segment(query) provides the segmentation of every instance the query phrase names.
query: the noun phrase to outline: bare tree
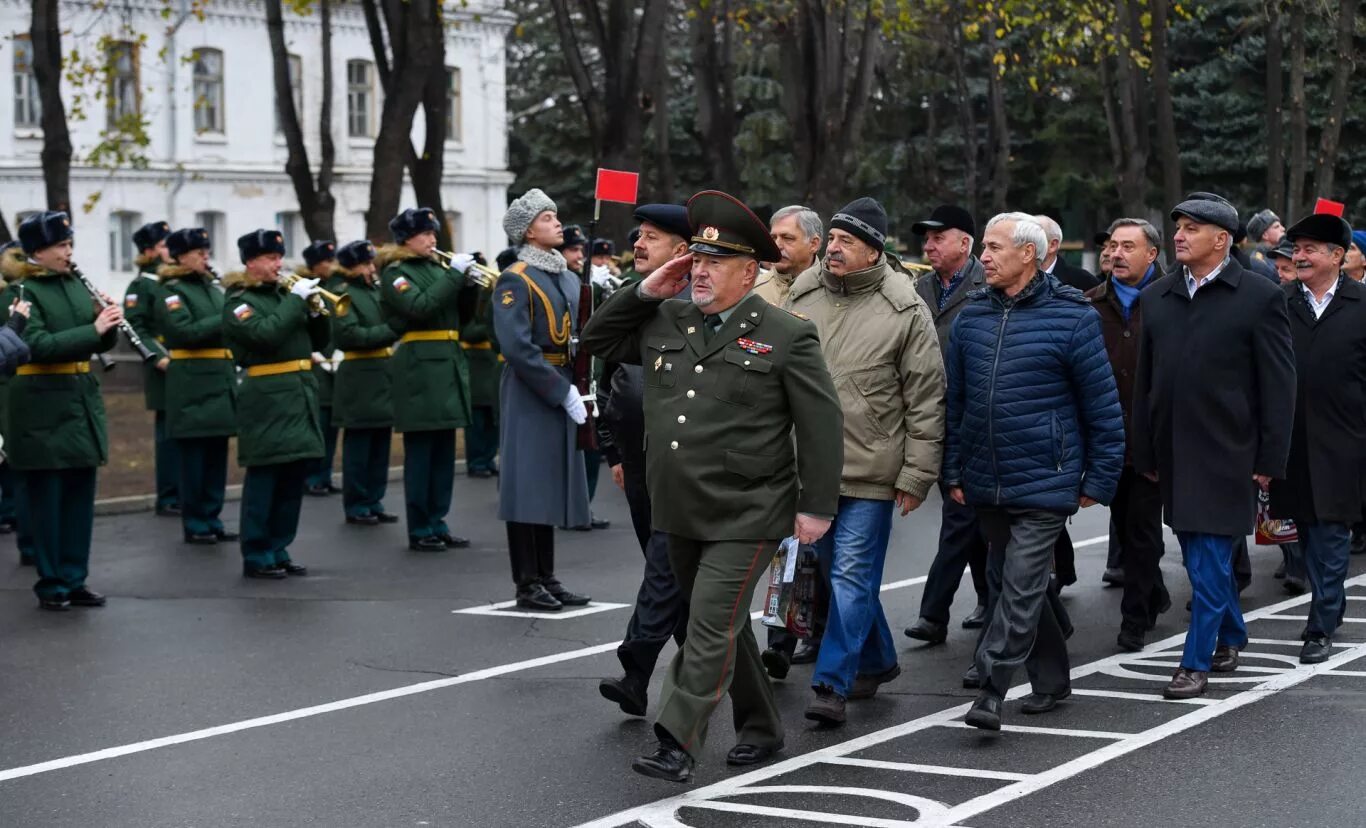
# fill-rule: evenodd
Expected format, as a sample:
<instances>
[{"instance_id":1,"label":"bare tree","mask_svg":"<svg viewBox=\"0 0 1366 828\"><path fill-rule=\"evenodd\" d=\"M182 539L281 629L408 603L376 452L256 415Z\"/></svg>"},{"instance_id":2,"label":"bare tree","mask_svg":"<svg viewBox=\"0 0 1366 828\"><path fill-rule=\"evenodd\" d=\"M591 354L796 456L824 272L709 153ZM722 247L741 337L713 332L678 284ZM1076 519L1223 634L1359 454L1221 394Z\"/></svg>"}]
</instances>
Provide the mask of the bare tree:
<instances>
[{"instance_id":1,"label":"bare tree","mask_svg":"<svg viewBox=\"0 0 1366 828\"><path fill-rule=\"evenodd\" d=\"M273 80L280 128L285 138L288 154L285 169L291 180L300 206L300 213L309 239L336 239L334 220L336 202L331 190L335 157L331 120L333 76L331 53L331 0L319 0L323 87L319 120L321 159L315 182L293 93L281 0L266 0L266 20L273 62Z\"/></svg>"},{"instance_id":2,"label":"bare tree","mask_svg":"<svg viewBox=\"0 0 1366 828\"><path fill-rule=\"evenodd\" d=\"M1179 202L1182 196L1182 165L1176 130L1171 85L1171 74L1168 43L1170 0L1150 0L1152 54L1151 59L1152 87L1157 137L1157 153L1162 167L1162 188L1164 204L1164 238L1169 254L1174 255L1173 228L1168 209Z\"/></svg>"},{"instance_id":3,"label":"bare tree","mask_svg":"<svg viewBox=\"0 0 1366 828\"><path fill-rule=\"evenodd\" d=\"M991 212L996 213L1005 212L1010 179L1010 149L1011 143L1004 91L1003 65L999 69L994 60L988 71L988 101L993 160L991 176ZM998 21L988 17L985 27L988 50L994 57L1001 47L996 32Z\"/></svg>"},{"instance_id":4,"label":"bare tree","mask_svg":"<svg viewBox=\"0 0 1366 828\"><path fill-rule=\"evenodd\" d=\"M1337 14L1337 26L1334 53L1334 70L1331 88L1329 111L1321 130L1321 140L1317 158L1314 191L1317 196L1332 198L1335 180L1335 168L1339 151L1342 127L1346 112L1348 85L1354 67L1353 52L1353 38L1356 10L1359 0L1339 0Z\"/></svg>"},{"instance_id":5,"label":"bare tree","mask_svg":"<svg viewBox=\"0 0 1366 828\"><path fill-rule=\"evenodd\" d=\"M731 0L716 0L712 2L697 0L690 24L697 129L708 150L704 154L709 179L723 190L733 191L739 188L740 179L735 150L735 140L739 124L735 96L735 23Z\"/></svg>"},{"instance_id":6,"label":"bare tree","mask_svg":"<svg viewBox=\"0 0 1366 828\"><path fill-rule=\"evenodd\" d=\"M32 67L38 89L42 112L41 119L43 142L40 157L44 178L48 209L72 213L70 202L70 172L72 149L65 109L60 90L62 68L61 31L58 0L32 0L30 37L32 46Z\"/></svg>"}]
</instances>

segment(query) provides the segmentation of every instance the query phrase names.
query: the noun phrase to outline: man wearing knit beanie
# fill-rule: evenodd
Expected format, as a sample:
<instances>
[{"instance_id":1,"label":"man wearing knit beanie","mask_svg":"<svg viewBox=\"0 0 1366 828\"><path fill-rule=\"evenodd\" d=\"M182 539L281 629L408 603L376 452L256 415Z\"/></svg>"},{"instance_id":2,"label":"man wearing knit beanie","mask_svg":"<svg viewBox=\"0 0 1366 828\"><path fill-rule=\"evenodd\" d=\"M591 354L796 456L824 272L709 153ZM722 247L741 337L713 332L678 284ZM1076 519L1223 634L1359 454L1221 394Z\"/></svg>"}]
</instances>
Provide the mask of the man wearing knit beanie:
<instances>
[{"instance_id":1,"label":"man wearing knit beanie","mask_svg":"<svg viewBox=\"0 0 1366 828\"><path fill-rule=\"evenodd\" d=\"M861 197L850 203L832 217L830 227L832 231L838 229L849 233L865 243L879 254L883 252L886 240L887 226L887 215L881 204L873 198Z\"/></svg>"}]
</instances>

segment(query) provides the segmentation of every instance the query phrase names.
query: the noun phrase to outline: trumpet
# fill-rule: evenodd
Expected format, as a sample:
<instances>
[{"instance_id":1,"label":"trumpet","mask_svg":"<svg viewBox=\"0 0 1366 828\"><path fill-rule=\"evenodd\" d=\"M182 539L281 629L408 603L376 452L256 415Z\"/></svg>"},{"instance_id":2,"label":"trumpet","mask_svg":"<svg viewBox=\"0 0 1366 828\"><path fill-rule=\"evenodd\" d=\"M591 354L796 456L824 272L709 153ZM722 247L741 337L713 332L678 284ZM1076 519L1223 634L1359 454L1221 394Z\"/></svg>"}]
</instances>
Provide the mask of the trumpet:
<instances>
[{"instance_id":1,"label":"trumpet","mask_svg":"<svg viewBox=\"0 0 1366 828\"><path fill-rule=\"evenodd\" d=\"M491 290L501 274L492 268L475 261L471 263L464 276L482 289ZM454 269L454 259L456 254L438 249L433 249L432 254L439 263L449 269Z\"/></svg>"},{"instance_id":2,"label":"trumpet","mask_svg":"<svg viewBox=\"0 0 1366 828\"><path fill-rule=\"evenodd\" d=\"M321 288L316 288L317 292L309 300L311 308L316 312L322 315L329 315L328 305L331 305L333 314L338 317L343 317L348 314L352 298L348 295L334 293ZM291 273L280 277L279 284L286 289L292 289L293 285L301 278L298 274Z\"/></svg>"}]
</instances>

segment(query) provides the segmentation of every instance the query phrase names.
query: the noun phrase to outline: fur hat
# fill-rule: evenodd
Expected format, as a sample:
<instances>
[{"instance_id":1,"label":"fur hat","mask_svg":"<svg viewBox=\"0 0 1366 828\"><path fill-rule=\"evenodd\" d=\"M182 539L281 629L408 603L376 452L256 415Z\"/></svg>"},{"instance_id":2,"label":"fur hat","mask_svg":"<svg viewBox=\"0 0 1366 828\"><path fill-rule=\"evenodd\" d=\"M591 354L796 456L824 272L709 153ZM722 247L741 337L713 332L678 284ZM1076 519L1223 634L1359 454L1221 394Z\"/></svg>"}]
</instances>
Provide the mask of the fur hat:
<instances>
[{"instance_id":1,"label":"fur hat","mask_svg":"<svg viewBox=\"0 0 1366 828\"><path fill-rule=\"evenodd\" d=\"M401 244L414 237L424 232L429 232L439 233L441 225L436 216L435 211L430 208L410 208L403 211L388 223L396 243Z\"/></svg>"},{"instance_id":2,"label":"fur hat","mask_svg":"<svg viewBox=\"0 0 1366 828\"><path fill-rule=\"evenodd\" d=\"M167 222L162 221L144 224L133 233L132 239L136 248L140 252L153 248L170 235L171 230Z\"/></svg>"},{"instance_id":3,"label":"fur hat","mask_svg":"<svg viewBox=\"0 0 1366 828\"><path fill-rule=\"evenodd\" d=\"M591 248L591 255L594 256L604 255L611 256L615 255L615 249L612 241L604 238L598 238L593 240Z\"/></svg>"},{"instance_id":4,"label":"fur hat","mask_svg":"<svg viewBox=\"0 0 1366 828\"><path fill-rule=\"evenodd\" d=\"M505 271L517 261L517 248L513 247L509 247L500 252L496 258L495 263L499 271Z\"/></svg>"},{"instance_id":5,"label":"fur hat","mask_svg":"<svg viewBox=\"0 0 1366 828\"><path fill-rule=\"evenodd\" d=\"M359 240L348 243L337 250L336 257L337 261L342 267L350 269L360 265L375 260L377 249L367 240Z\"/></svg>"},{"instance_id":6,"label":"fur hat","mask_svg":"<svg viewBox=\"0 0 1366 828\"><path fill-rule=\"evenodd\" d=\"M315 240L302 250L302 256L306 265L310 269L320 264L337 258L335 241L327 240Z\"/></svg>"},{"instance_id":7,"label":"fur hat","mask_svg":"<svg viewBox=\"0 0 1366 828\"><path fill-rule=\"evenodd\" d=\"M1281 219L1270 209L1265 209L1251 216L1247 223L1247 238L1254 243L1261 243L1264 232Z\"/></svg>"},{"instance_id":8,"label":"fur hat","mask_svg":"<svg viewBox=\"0 0 1366 828\"><path fill-rule=\"evenodd\" d=\"M579 225L568 225L563 228L563 242L556 248L561 251L574 247L583 247L587 245L587 236Z\"/></svg>"},{"instance_id":9,"label":"fur hat","mask_svg":"<svg viewBox=\"0 0 1366 828\"><path fill-rule=\"evenodd\" d=\"M1323 242L1339 246L1346 250L1353 243L1352 228L1344 219L1337 215L1322 213L1318 213L1307 216L1294 224L1287 230L1285 238L1292 243L1301 239Z\"/></svg>"},{"instance_id":10,"label":"fur hat","mask_svg":"<svg viewBox=\"0 0 1366 828\"><path fill-rule=\"evenodd\" d=\"M243 264L259 256L275 253L283 256L285 252L283 234L277 230L258 229L242 236L236 241Z\"/></svg>"},{"instance_id":11,"label":"fur hat","mask_svg":"<svg viewBox=\"0 0 1366 828\"><path fill-rule=\"evenodd\" d=\"M521 246L525 241L526 231L538 216L547 211L557 212L557 205L540 189L532 188L510 204L503 218L503 227L512 246Z\"/></svg>"},{"instance_id":12,"label":"fur hat","mask_svg":"<svg viewBox=\"0 0 1366 828\"><path fill-rule=\"evenodd\" d=\"M31 255L38 251L73 238L70 218L67 213L58 211L46 211L29 217L20 224L18 230L19 241L25 253Z\"/></svg>"},{"instance_id":13,"label":"fur hat","mask_svg":"<svg viewBox=\"0 0 1366 828\"><path fill-rule=\"evenodd\" d=\"M209 249L211 245L209 234L205 228L181 228L167 235L166 241L169 255L173 258L177 258L193 250L200 249Z\"/></svg>"}]
</instances>

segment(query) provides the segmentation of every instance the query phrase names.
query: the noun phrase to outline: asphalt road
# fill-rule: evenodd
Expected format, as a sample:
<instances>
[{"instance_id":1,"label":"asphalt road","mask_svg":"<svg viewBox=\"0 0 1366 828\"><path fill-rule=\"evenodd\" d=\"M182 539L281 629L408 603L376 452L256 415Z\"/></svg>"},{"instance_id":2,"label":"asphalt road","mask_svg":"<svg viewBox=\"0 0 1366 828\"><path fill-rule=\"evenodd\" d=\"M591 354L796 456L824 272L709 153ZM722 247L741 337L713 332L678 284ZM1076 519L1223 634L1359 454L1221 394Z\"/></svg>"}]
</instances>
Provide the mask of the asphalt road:
<instances>
[{"instance_id":1,"label":"asphalt road","mask_svg":"<svg viewBox=\"0 0 1366 828\"><path fill-rule=\"evenodd\" d=\"M347 528L338 499L308 500L293 558L311 567L310 577L282 582L244 581L236 548L184 547L175 521L139 515L98 519L90 585L111 596L105 609L40 613L30 590L34 571L17 567L12 537L0 544L0 826L613 826L957 825L976 828L1102 826L1363 826L1366 817L1366 625L1348 622L1336 659L1311 671L1294 660L1305 599L1288 599L1271 575L1280 551L1254 550L1255 581L1243 597L1256 652L1200 706L1155 701L1179 654L1188 588L1173 541L1163 568L1175 602L1139 657L1116 657L1119 592L1100 587L1106 544L1099 540L1078 549L1079 582L1063 594L1078 629L1070 644L1077 695L1048 717L1023 717L1008 703L1005 734L990 738L954 725L973 696L958 684L974 638L956 625L974 601L965 579L948 645L928 648L901 638L903 675L872 700L853 704L845 728L819 731L803 719L810 667L798 667L776 689L789 733L782 761L741 774L723 763L732 738L726 705L719 710L693 784L684 788L631 774L629 759L652 746L648 720L628 718L597 695L597 680L620 670L613 652L630 612L624 605L569 617L525 618L487 608L513 598L494 482L459 479L452 527L475 540L473 548L435 556L407 552L402 527ZM633 602L641 563L622 497L605 477L595 510L614 522L606 532L557 532L559 574L568 586L611 605ZM937 538L938 504L933 501L896 525L885 580L884 603L896 631L913 622ZM1104 537L1109 516L1097 507L1078 515L1069 528L1076 543ZM1366 619L1365 579L1350 589L1349 617ZM401 490L394 488L387 501L401 512Z\"/></svg>"}]
</instances>

